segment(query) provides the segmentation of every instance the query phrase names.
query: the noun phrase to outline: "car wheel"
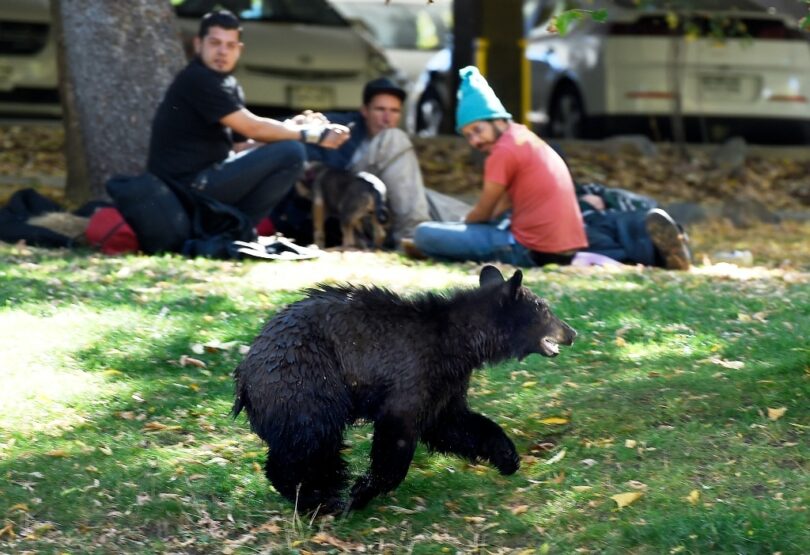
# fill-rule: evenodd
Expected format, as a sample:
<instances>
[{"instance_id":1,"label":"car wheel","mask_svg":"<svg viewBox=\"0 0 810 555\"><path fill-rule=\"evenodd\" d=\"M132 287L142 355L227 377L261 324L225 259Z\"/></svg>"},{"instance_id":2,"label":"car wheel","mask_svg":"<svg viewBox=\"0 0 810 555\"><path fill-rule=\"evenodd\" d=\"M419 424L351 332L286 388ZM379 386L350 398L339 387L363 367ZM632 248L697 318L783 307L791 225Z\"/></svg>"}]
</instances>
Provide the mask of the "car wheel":
<instances>
[{"instance_id":1,"label":"car wheel","mask_svg":"<svg viewBox=\"0 0 810 555\"><path fill-rule=\"evenodd\" d=\"M417 135L423 137L430 137L435 136L442 132L443 128L443 122L446 110L438 96L435 92L429 90L424 93L417 106L417 122L416 127Z\"/></svg>"},{"instance_id":2,"label":"car wheel","mask_svg":"<svg viewBox=\"0 0 810 555\"><path fill-rule=\"evenodd\" d=\"M586 115L580 95L573 86L566 86L556 93L552 102L549 119L549 133L551 137L570 139L583 137L585 130Z\"/></svg>"}]
</instances>

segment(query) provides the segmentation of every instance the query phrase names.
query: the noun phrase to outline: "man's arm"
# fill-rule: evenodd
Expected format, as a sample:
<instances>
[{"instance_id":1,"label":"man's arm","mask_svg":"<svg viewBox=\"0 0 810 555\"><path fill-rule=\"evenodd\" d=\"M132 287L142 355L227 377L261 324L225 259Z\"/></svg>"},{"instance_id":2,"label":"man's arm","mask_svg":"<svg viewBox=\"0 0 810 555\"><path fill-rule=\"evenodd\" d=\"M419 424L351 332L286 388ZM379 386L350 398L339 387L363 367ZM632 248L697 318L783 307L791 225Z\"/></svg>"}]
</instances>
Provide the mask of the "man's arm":
<instances>
[{"instance_id":1,"label":"man's arm","mask_svg":"<svg viewBox=\"0 0 810 555\"><path fill-rule=\"evenodd\" d=\"M283 122L274 119L259 117L244 108L220 118L220 123L238 133L255 141L266 143L288 140L301 140L301 131L308 127L291 121ZM328 131L317 144L327 148L337 148L349 138L350 132L348 127L329 123L319 126Z\"/></svg>"},{"instance_id":2,"label":"man's arm","mask_svg":"<svg viewBox=\"0 0 810 555\"><path fill-rule=\"evenodd\" d=\"M504 185L485 180L481 194L477 202L465 218L465 223L479 223L491 221L492 219L509 206L509 200Z\"/></svg>"}]
</instances>

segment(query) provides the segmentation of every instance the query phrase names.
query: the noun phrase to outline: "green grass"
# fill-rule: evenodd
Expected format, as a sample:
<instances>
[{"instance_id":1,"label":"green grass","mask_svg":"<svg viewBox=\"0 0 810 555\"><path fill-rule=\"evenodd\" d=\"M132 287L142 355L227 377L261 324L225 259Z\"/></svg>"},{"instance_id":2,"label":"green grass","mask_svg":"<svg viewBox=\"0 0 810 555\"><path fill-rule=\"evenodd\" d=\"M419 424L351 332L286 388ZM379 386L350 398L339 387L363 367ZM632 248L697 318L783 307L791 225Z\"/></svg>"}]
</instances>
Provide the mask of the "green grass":
<instances>
[{"instance_id":1,"label":"green grass","mask_svg":"<svg viewBox=\"0 0 810 555\"><path fill-rule=\"evenodd\" d=\"M470 405L499 422L515 441L523 461L519 473L504 478L491 468L419 450L406 480L395 492L374 501L368 509L335 519L299 515L271 489L261 471L265 451L242 417L231 420L231 372L265 320L279 308L301 297L301 288L326 280L381 284L404 294L476 284L478 266L415 263L392 254L332 254L317 261L236 263L166 257L121 257L0 246L0 552L81 553L326 553L342 551L436 553L810 553L810 394L810 275L797 270L699 268L689 274L627 268L620 271L556 268L527 270L525 281L580 332L577 343L554 360L535 356L479 371L471 382ZM355 474L366 465L371 429L366 425L350 430L347 454ZM611 496L633 491L644 495L621 510ZM769 419L769 409L786 409L781 418ZM205 367L187 363L188 357L204 362Z\"/></svg>"}]
</instances>

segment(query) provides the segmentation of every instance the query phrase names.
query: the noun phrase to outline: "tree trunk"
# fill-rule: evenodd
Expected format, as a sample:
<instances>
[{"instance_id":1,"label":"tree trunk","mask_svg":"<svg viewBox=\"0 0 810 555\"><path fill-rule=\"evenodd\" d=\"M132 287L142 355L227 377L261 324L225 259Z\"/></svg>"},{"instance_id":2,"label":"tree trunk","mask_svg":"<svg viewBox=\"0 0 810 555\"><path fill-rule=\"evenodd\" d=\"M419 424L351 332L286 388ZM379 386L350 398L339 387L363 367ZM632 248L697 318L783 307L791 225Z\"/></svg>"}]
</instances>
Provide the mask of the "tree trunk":
<instances>
[{"instance_id":1,"label":"tree trunk","mask_svg":"<svg viewBox=\"0 0 810 555\"><path fill-rule=\"evenodd\" d=\"M484 0L482 15L482 35L486 40L488 51L486 55L486 78L507 110L511 113L515 121L523 122L521 95L523 49L519 46L523 37L522 0Z\"/></svg>"},{"instance_id":2,"label":"tree trunk","mask_svg":"<svg viewBox=\"0 0 810 555\"><path fill-rule=\"evenodd\" d=\"M104 184L114 174L136 174L142 172L146 161L151 123L156 108L172 78L185 62L178 26L169 0L132 0L112 2L108 0L51 0L51 10L57 39L60 88L66 139L67 171L66 198L75 203L105 197Z\"/></svg>"},{"instance_id":3,"label":"tree trunk","mask_svg":"<svg viewBox=\"0 0 810 555\"><path fill-rule=\"evenodd\" d=\"M522 120L521 86L521 66L523 54L520 44L523 35L522 0L455 0L453 4L455 25L454 32L454 43L451 76L451 112L455 126L456 93L459 83L458 71L463 67L476 63L477 49L484 48L483 56L486 66L479 68L501 101L517 122Z\"/></svg>"},{"instance_id":4,"label":"tree trunk","mask_svg":"<svg viewBox=\"0 0 810 555\"><path fill-rule=\"evenodd\" d=\"M476 41L481 35L482 0L453 0L453 13L454 27L451 72L450 79L449 112L448 116L452 121L452 129L455 129L455 119L457 103L457 98L456 94L460 83L459 69L475 63L475 47Z\"/></svg>"}]
</instances>

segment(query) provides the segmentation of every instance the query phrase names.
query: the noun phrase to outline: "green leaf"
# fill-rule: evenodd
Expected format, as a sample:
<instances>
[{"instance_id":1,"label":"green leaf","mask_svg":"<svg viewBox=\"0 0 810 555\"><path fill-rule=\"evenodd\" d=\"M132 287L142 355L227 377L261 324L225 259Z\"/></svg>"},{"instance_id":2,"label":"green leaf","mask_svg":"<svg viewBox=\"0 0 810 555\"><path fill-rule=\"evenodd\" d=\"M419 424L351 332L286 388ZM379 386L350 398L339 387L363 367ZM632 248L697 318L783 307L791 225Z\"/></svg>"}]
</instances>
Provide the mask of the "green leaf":
<instances>
[{"instance_id":1,"label":"green leaf","mask_svg":"<svg viewBox=\"0 0 810 555\"><path fill-rule=\"evenodd\" d=\"M581 19L583 15L581 11L575 10L572 10L563 12L553 19L553 24L556 28L558 33L562 36L566 35L572 23Z\"/></svg>"},{"instance_id":2,"label":"green leaf","mask_svg":"<svg viewBox=\"0 0 810 555\"><path fill-rule=\"evenodd\" d=\"M800 27L804 30L806 30L810 31L810 15L802 18L799 23Z\"/></svg>"},{"instance_id":3,"label":"green leaf","mask_svg":"<svg viewBox=\"0 0 810 555\"><path fill-rule=\"evenodd\" d=\"M599 23L605 23L607 19L608 15L607 9L600 9L592 12L591 15L592 20Z\"/></svg>"}]
</instances>

